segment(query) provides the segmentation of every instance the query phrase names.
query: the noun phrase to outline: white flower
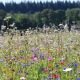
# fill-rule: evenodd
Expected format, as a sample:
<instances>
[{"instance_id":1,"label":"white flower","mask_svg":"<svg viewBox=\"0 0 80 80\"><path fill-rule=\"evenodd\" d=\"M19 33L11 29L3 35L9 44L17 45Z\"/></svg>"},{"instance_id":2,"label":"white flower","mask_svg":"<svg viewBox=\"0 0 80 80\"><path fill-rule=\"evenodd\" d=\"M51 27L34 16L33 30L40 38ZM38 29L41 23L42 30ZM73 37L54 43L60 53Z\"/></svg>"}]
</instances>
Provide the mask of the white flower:
<instances>
[{"instance_id":1,"label":"white flower","mask_svg":"<svg viewBox=\"0 0 80 80\"><path fill-rule=\"evenodd\" d=\"M26 80L26 78L25 77L21 77L20 80Z\"/></svg>"},{"instance_id":2,"label":"white flower","mask_svg":"<svg viewBox=\"0 0 80 80\"><path fill-rule=\"evenodd\" d=\"M8 17L4 18L4 22L5 21L11 18L11 16L6 16Z\"/></svg>"},{"instance_id":3,"label":"white flower","mask_svg":"<svg viewBox=\"0 0 80 80\"><path fill-rule=\"evenodd\" d=\"M54 32L57 33L59 31L55 29Z\"/></svg>"},{"instance_id":4,"label":"white flower","mask_svg":"<svg viewBox=\"0 0 80 80\"><path fill-rule=\"evenodd\" d=\"M13 23L8 26L14 27L15 23Z\"/></svg>"},{"instance_id":5,"label":"white flower","mask_svg":"<svg viewBox=\"0 0 80 80\"><path fill-rule=\"evenodd\" d=\"M65 59L65 57L63 57L62 56L61 61L64 61Z\"/></svg>"},{"instance_id":6,"label":"white flower","mask_svg":"<svg viewBox=\"0 0 80 80\"><path fill-rule=\"evenodd\" d=\"M6 28L6 26L2 25L1 26L1 30L7 29Z\"/></svg>"},{"instance_id":7,"label":"white flower","mask_svg":"<svg viewBox=\"0 0 80 80\"><path fill-rule=\"evenodd\" d=\"M64 72L68 72L72 70L72 68L67 68L63 69Z\"/></svg>"}]
</instances>

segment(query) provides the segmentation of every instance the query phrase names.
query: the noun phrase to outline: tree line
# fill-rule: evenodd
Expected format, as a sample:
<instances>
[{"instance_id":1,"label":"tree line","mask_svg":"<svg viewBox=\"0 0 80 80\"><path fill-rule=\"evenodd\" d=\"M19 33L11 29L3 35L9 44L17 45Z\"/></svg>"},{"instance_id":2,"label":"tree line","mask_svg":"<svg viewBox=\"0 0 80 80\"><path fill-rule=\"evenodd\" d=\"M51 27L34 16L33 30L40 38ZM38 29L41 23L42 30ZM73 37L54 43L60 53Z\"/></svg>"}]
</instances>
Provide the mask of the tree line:
<instances>
[{"instance_id":1,"label":"tree line","mask_svg":"<svg viewBox=\"0 0 80 80\"><path fill-rule=\"evenodd\" d=\"M76 21L74 22L80 21L80 7L79 9L80 5L79 5L80 3L78 2L66 2L68 1L62 2L59 1L55 3L51 2L41 3L43 2L38 3L32 2L34 3L29 2L25 3L18 3L20 4L14 3L5 3L5 5L2 3L0 3L0 26L3 25L9 25L13 23L14 22L18 29L26 29L30 27L32 28L41 27L45 24L45 25L52 26L55 24L56 25L60 24L61 23L68 23L72 24L72 21ZM8 20L8 24L7 21L3 20L7 17L8 17L10 16L12 17ZM38 8L34 6L35 7L31 7L34 5L38 6ZM42 7L41 5L42 3ZM14 5L15 4L17 5ZM12 6L13 5L15 6ZM64 6L66 7L63 7Z\"/></svg>"},{"instance_id":2,"label":"tree line","mask_svg":"<svg viewBox=\"0 0 80 80\"><path fill-rule=\"evenodd\" d=\"M4 3L0 3L0 9L5 10L6 12L19 13L17 12L26 13L32 13L42 11L45 9L60 10L58 9L64 10L68 9L69 7L69 9L76 8L80 8L80 2L79 1L75 2L76 1L71 2L66 0L65 2L61 1L53 2L54 1L48 2L28 2L30 1L26 2L17 3L15 2L8 3L2 4Z\"/></svg>"}]
</instances>

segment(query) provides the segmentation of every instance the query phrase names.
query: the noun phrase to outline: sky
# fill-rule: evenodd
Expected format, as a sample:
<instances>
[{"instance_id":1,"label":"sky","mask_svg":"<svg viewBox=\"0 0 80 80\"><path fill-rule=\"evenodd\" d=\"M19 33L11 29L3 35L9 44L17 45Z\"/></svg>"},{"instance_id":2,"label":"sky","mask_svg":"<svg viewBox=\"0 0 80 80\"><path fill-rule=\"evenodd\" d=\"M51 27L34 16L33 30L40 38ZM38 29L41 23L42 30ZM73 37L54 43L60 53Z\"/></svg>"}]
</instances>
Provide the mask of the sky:
<instances>
[{"instance_id":1,"label":"sky","mask_svg":"<svg viewBox=\"0 0 80 80\"><path fill-rule=\"evenodd\" d=\"M41 2L51 1L55 2L56 1L80 1L80 0L0 0L0 2L4 2L2 3L9 2L13 2L11 1L18 3L22 2L21 1L25 2L24 1L28 2L26 1L30 1L35 2L33 1L38 2L43 1Z\"/></svg>"}]
</instances>

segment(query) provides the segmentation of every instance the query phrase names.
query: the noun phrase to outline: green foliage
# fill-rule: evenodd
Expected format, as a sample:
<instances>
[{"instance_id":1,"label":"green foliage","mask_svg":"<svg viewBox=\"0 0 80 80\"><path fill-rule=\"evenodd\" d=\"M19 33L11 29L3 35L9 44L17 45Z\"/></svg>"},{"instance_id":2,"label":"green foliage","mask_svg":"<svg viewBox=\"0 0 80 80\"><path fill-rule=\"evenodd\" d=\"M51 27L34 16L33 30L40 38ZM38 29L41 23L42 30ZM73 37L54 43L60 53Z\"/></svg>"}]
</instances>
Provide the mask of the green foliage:
<instances>
[{"instance_id":1,"label":"green foliage","mask_svg":"<svg viewBox=\"0 0 80 80\"><path fill-rule=\"evenodd\" d=\"M4 10L0 10L0 19L2 19L6 16L6 12Z\"/></svg>"},{"instance_id":2,"label":"green foliage","mask_svg":"<svg viewBox=\"0 0 80 80\"><path fill-rule=\"evenodd\" d=\"M6 12L4 10L0 10L0 27L3 21L3 19L6 15Z\"/></svg>"},{"instance_id":3,"label":"green foliage","mask_svg":"<svg viewBox=\"0 0 80 80\"><path fill-rule=\"evenodd\" d=\"M69 19L70 19L74 21L80 20L80 9L78 8L74 9L68 9L66 12L66 18Z\"/></svg>"},{"instance_id":4,"label":"green foliage","mask_svg":"<svg viewBox=\"0 0 80 80\"><path fill-rule=\"evenodd\" d=\"M34 13L32 14L28 13L22 14L24 13L12 13L14 14L10 13L11 17L10 21L9 19L9 24L12 24L10 23L15 22L17 27L19 28L17 29L26 29L30 27L33 28L37 27L41 27L45 24L48 25L53 24L58 25L60 23L64 23L66 21L70 21L70 22L74 21L78 22L76 21L80 21L80 9L78 8L74 8L76 9L67 9L66 11L64 10L57 10L55 11L51 9L44 9L43 11ZM1 10L0 11L0 24L4 23L3 22L4 17L7 16L5 11Z\"/></svg>"},{"instance_id":5,"label":"green foliage","mask_svg":"<svg viewBox=\"0 0 80 80\"><path fill-rule=\"evenodd\" d=\"M57 10L56 13L56 18L57 22L61 23L60 22L62 23L66 18L65 15L65 11L63 10Z\"/></svg>"}]
</instances>

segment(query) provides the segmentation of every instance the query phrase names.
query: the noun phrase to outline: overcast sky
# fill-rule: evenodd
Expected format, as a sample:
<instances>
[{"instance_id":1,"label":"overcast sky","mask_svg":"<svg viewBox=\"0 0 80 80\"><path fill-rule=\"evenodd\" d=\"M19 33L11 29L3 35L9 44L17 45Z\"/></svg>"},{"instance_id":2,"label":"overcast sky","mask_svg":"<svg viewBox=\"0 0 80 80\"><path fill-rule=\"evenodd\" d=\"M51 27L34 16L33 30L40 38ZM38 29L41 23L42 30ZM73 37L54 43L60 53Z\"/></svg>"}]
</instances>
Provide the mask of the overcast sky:
<instances>
[{"instance_id":1,"label":"overcast sky","mask_svg":"<svg viewBox=\"0 0 80 80\"><path fill-rule=\"evenodd\" d=\"M28 2L26 1L32 1L33 3L33 1L37 2L42 1L42 2L51 1L55 2L56 1L80 1L78 0L0 0L0 2L4 2L2 3L8 2L12 2L13 1L18 3L22 1L24 2L24 1Z\"/></svg>"}]
</instances>

